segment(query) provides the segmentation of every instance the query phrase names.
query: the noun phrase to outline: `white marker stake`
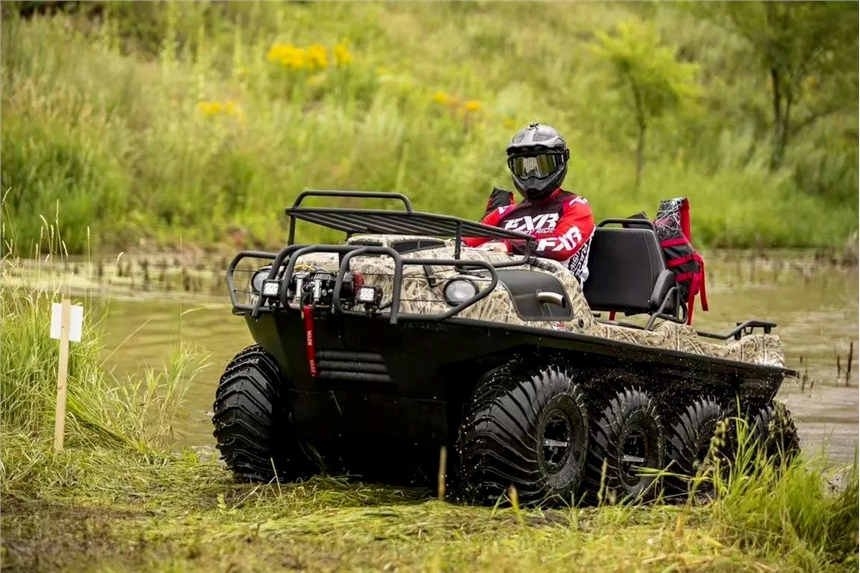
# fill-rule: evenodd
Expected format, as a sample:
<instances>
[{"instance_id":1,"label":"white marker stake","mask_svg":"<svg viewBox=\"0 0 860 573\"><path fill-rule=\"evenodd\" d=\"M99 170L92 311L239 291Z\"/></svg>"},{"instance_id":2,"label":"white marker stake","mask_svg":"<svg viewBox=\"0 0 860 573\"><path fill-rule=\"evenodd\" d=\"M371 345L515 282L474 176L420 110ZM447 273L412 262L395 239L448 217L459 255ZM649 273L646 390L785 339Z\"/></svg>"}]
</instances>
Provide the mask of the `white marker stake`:
<instances>
[{"instance_id":1,"label":"white marker stake","mask_svg":"<svg viewBox=\"0 0 860 573\"><path fill-rule=\"evenodd\" d=\"M60 340L57 391L54 450L59 452L63 449L66 401L69 348L70 339L78 343L81 338L83 307L78 305L72 306L69 299L64 299L61 304L53 303L52 308L51 338Z\"/></svg>"}]
</instances>

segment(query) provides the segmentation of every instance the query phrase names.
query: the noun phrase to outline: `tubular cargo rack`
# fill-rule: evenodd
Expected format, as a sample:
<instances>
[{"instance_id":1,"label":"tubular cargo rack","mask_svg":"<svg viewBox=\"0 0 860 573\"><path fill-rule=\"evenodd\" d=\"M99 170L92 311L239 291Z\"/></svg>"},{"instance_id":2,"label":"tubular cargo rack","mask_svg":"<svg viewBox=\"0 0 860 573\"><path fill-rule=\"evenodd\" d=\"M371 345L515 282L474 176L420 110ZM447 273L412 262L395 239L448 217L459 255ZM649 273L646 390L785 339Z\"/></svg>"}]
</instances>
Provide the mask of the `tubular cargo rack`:
<instances>
[{"instance_id":1,"label":"tubular cargo rack","mask_svg":"<svg viewBox=\"0 0 860 573\"><path fill-rule=\"evenodd\" d=\"M262 312L273 312L273 308L263 306L265 297L259 296L253 305L240 303L237 298L233 275L239 262L246 258L269 259L273 261L265 282L285 277L278 294L279 310L295 310L288 304L289 284L297 260L303 255L322 252L338 254L340 265L336 276L331 310L344 314L366 314L360 311L350 311L343 308L340 295L351 257L362 255L389 255L394 261L393 290L390 305L390 322L395 325L399 319L418 319L426 321L440 321L455 315L489 295L498 283L498 276L494 269L527 264L533 257L535 239L530 235L456 217L415 211L408 198L400 193L316 190L306 190L299 194L293 205L284 211L290 218L288 246L278 254L260 251L243 251L237 254L229 265L227 275L228 287L234 312L249 312L254 319ZM428 265L451 266L458 268L483 268L489 273L490 284L471 298L438 315L399 313L403 265ZM455 237L454 259L432 259L404 258L392 247L359 245L294 245L296 223L299 219L344 232L349 237L356 233L371 234L415 234L425 236ZM463 237L475 237L524 241L525 253L520 257L506 263L490 263L479 260L464 260L460 258ZM396 199L404 204L406 210L398 211L375 209L324 207L301 207L302 200L312 196L323 197ZM287 267L283 273L278 272L288 257Z\"/></svg>"},{"instance_id":2,"label":"tubular cargo rack","mask_svg":"<svg viewBox=\"0 0 860 573\"><path fill-rule=\"evenodd\" d=\"M356 233L377 234L412 234L455 238L455 249L454 258L459 259L461 244L464 236L498 239L517 239L526 241L528 256L535 240L532 236L456 217L415 211L409 199L404 194L388 192L330 191L326 190L304 190L296 199L292 207L285 209L285 213L290 217L290 224L288 245L294 245L296 220L304 220L326 227L346 232L348 237ZM301 207L302 200L312 196L321 196L351 198L372 198L393 199L401 201L405 207L404 211L327 207Z\"/></svg>"}]
</instances>

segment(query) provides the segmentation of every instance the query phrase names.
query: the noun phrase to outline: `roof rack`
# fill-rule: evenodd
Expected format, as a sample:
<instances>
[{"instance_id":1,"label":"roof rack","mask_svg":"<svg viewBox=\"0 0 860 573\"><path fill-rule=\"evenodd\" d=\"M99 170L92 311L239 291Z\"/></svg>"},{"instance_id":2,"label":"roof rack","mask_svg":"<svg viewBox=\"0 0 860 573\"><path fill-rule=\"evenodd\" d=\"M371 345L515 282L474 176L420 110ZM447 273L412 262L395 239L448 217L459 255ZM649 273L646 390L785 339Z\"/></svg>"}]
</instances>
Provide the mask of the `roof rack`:
<instances>
[{"instance_id":1,"label":"roof rack","mask_svg":"<svg viewBox=\"0 0 860 573\"><path fill-rule=\"evenodd\" d=\"M294 244L296 221L303 220L329 228L345 232L348 237L355 233L378 234L414 234L456 238L454 257L459 259L462 237L479 237L493 239L510 239L526 241L527 255L532 252L535 239L530 235L480 223L457 217L415 211L407 197L401 193L328 190L306 190L299 194L292 206L285 209L285 213L290 217L290 223L288 245ZM325 197L397 199L403 203L405 210L322 207L301 207L302 200L312 196Z\"/></svg>"}]
</instances>

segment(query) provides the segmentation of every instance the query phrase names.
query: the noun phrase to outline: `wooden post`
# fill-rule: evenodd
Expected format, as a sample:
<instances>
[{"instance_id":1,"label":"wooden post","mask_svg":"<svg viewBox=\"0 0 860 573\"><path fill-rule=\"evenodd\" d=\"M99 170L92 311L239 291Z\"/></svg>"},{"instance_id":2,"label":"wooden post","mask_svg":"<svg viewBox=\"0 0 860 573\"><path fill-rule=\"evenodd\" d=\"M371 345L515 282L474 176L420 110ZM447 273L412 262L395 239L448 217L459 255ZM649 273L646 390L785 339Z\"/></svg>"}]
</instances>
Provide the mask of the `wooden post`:
<instances>
[{"instance_id":1,"label":"wooden post","mask_svg":"<svg viewBox=\"0 0 860 573\"><path fill-rule=\"evenodd\" d=\"M439 501L444 501L446 490L446 483L445 476L446 478L447 455L447 449L444 444L440 449L440 457L438 475L438 488L437 493Z\"/></svg>"},{"instance_id":2,"label":"wooden post","mask_svg":"<svg viewBox=\"0 0 860 573\"><path fill-rule=\"evenodd\" d=\"M57 397L54 446L55 451L59 452L63 451L67 385L70 330L71 326L71 303L69 299L63 299L62 303L61 320L61 329L59 355L58 375L57 386Z\"/></svg>"}]
</instances>

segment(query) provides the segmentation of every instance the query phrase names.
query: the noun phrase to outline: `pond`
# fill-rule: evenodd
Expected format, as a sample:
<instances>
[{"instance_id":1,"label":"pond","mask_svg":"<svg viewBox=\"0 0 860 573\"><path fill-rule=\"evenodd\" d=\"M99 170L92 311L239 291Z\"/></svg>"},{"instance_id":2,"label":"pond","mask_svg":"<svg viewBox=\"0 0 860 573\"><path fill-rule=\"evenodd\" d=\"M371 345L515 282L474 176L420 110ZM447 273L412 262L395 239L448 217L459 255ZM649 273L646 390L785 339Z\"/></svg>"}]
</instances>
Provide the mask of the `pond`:
<instances>
[{"instance_id":1,"label":"pond","mask_svg":"<svg viewBox=\"0 0 860 573\"><path fill-rule=\"evenodd\" d=\"M788 367L800 369L802 381L785 383L779 394L796 419L803 447L813 450L825 447L832 459L850 461L858 438L858 283L858 267L822 264L808 254L778 253L715 252L706 255L707 288L710 310L704 313L697 302L693 325L704 330L728 332L740 321L752 318L774 321L785 346ZM193 343L210 354L209 365L195 380L186 397L194 419L178 429L184 444L207 449L214 447L210 417L218 377L234 354L253 342L241 318L232 315L225 288L217 276L207 282L223 292L217 296L181 291L135 299L111 294L106 320L108 363L119 374L162 365L170 348L181 340Z\"/></svg>"}]
</instances>

